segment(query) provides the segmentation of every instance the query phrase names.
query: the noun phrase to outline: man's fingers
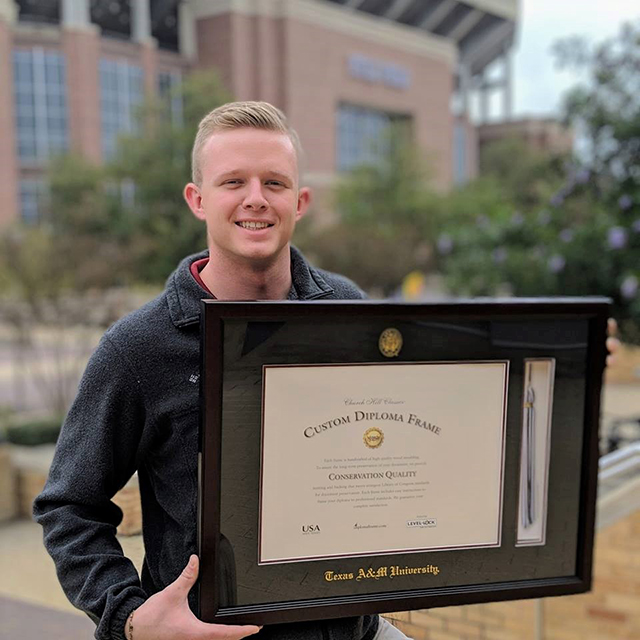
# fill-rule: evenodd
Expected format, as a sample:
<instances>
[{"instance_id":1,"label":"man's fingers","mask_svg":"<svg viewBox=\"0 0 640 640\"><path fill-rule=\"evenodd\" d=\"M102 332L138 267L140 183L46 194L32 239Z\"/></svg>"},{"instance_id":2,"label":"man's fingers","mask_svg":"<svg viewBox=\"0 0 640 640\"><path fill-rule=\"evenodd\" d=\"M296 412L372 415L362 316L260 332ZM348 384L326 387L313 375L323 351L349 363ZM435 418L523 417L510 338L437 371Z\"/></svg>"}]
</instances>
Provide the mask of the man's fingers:
<instances>
[{"instance_id":1,"label":"man's fingers","mask_svg":"<svg viewBox=\"0 0 640 640\"><path fill-rule=\"evenodd\" d=\"M186 624L188 628L188 635L195 640L239 640L259 632L261 627L254 625L229 625L205 623L197 619L185 604L187 613L187 619L183 619L182 625ZM199 571L199 558L195 555L191 555L188 563L176 580L167 587L165 591L171 593L177 606L179 602L184 603L197 579Z\"/></svg>"},{"instance_id":2,"label":"man's fingers","mask_svg":"<svg viewBox=\"0 0 640 640\"><path fill-rule=\"evenodd\" d=\"M615 364L617 360L617 354L621 345L620 341L616 338L610 337L606 341L606 347L609 352L607 356L606 361L607 366L611 366Z\"/></svg>"},{"instance_id":3,"label":"man's fingers","mask_svg":"<svg viewBox=\"0 0 640 640\"><path fill-rule=\"evenodd\" d=\"M191 632L192 638L199 640L239 640L258 632L263 627L258 627L252 624L241 625L227 624L213 624L197 620L197 625Z\"/></svg>"},{"instance_id":4,"label":"man's fingers","mask_svg":"<svg viewBox=\"0 0 640 640\"><path fill-rule=\"evenodd\" d=\"M248 636L258 633L262 627L253 625L224 625L198 622L202 632L197 634L200 640L239 640Z\"/></svg>"},{"instance_id":5,"label":"man's fingers","mask_svg":"<svg viewBox=\"0 0 640 640\"><path fill-rule=\"evenodd\" d=\"M188 563L178 578L170 585L166 588L176 593L175 594L182 599L186 599L198 576L199 566L199 561L197 555L191 555Z\"/></svg>"},{"instance_id":6,"label":"man's fingers","mask_svg":"<svg viewBox=\"0 0 640 640\"><path fill-rule=\"evenodd\" d=\"M617 321L613 318L608 318L607 325L607 333L608 337L606 341L606 346L608 353L606 360L607 367L615 364L616 360L616 354L619 350L621 345L620 341L616 337L618 330Z\"/></svg>"}]
</instances>

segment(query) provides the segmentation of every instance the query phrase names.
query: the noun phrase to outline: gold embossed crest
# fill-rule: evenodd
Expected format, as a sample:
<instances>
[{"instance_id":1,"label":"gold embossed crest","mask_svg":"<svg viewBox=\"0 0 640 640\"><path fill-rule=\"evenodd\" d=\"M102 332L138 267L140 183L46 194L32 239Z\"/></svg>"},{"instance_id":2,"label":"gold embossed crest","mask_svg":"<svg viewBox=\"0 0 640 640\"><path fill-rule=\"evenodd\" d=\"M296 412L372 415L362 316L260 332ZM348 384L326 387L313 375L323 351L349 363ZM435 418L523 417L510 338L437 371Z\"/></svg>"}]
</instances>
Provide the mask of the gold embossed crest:
<instances>
[{"instance_id":1,"label":"gold embossed crest","mask_svg":"<svg viewBox=\"0 0 640 640\"><path fill-rule=\"evenodd\" d=\"M403 344L402 334L395 328L386 328L381 334L379 338L379 347L380 351L384 356L389 358L397 356L399 354Z\"/></svg>"},{"instance_id":2,"label":"gold embossed crest","mask_svg":"<svg viewBox=\"0 0 640 640\"><path fill-rule=\"evenodd\" d=\"M384 440L384 433L380 428L376 427L371 427L364 432L363 439L364 443L367 447L372 448L376 448L380 447Z\"/></svg>"}]
</instances>

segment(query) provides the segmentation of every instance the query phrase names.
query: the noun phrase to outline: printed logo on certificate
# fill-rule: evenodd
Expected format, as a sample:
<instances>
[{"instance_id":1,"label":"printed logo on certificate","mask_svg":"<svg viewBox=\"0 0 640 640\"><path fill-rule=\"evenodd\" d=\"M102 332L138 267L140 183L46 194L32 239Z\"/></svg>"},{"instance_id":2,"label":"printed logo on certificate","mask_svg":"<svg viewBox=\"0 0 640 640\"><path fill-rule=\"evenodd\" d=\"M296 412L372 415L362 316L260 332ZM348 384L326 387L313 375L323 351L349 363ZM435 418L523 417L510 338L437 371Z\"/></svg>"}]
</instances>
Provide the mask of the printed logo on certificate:
<instances>
[{"instance_id":1,"label":"printed logo on certificate","mask_svg":"<svg viewBox=\"0 0 640 640\"><path fill-rule=\"evenodd\" d=\"M263 366L263 394L259 564L264 564L438 550L499 547L501 532L508 361L401 363L327 365Z\"/></svg>"}]
</instances>

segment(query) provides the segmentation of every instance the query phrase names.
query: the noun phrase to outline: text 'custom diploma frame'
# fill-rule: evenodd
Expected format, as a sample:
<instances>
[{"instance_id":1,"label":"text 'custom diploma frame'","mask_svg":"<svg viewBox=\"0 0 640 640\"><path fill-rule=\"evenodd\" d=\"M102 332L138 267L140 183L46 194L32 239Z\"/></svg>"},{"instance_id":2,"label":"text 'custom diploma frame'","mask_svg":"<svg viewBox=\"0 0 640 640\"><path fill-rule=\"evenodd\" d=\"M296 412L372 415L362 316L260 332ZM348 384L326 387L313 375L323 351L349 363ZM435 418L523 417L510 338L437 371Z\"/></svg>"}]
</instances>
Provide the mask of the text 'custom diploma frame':
<instances>
[{"instance_id":1,"label":"text 'custom diploma frame'","mask_svg":"<svg viewBox=\"0 0 640 640\"><path fill-rule=\"evenodd\" d=\"M609 299L557 298L464 301L422 304L363 301L203 302L201 329L202 360L198 484L199 617L207 622L231 624L274 624L505 600L581 593L590 589L597 489L600 394L606 355L606 330L610 309ZM192 441L193 414L182 417L186 445Z\"/></svg>"},{"instance_id":2,"label":"text 'custom diploma frame'","mask_svg":"<svg viewBox=\"0 0 640 640\"><path fill-rule=\"evenodd\" d=\"M264 366L260 526L260 563L419 552L450 549L496 547L500 546L508 362L460 362L452 363L407 363L370 365Z\"/></svg>"}]
</instances>

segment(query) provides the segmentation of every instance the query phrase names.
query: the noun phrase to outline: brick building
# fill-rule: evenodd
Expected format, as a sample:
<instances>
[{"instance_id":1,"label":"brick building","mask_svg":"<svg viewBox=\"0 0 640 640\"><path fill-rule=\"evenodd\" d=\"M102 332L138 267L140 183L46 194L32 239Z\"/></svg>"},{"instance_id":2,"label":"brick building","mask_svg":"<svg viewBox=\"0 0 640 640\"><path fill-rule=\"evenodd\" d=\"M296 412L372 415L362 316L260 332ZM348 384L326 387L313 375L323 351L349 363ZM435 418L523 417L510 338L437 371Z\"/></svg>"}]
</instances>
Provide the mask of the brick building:
<instances>
[{"instance_id":1,"label":"brick building","mask_svg":"<svg viewBox=\"0 0 640 640\"><path fill-rule=\"evenodd\" d=\"M339 172L376 157L375 141L389 121L408 121L415 140L432 163L436 187L444 189L473 177L477 169L477 134L468 117L469 97L487 66L502 58L504 62L503 86L507 113L510 109L510 54L519 13L517 0L219 0L0 0L0 163L4 169L0 177L0 223L20 218L31 222L39 219L47 189L43 171L51 155L73 149L96 163L112 157L118 135L135 128L135 108L147 93L166 95L192 69L218 68L234 98L267 100L284 109L299 132L307 154L307 183L318 188L331 183ZM174 99L171 106L174 119L181 120L181 103Z\"/></svg>"},{"instance_id":2,"label":"brick building","mask_svg":"<svg viewBox=\"0 0 640 640\"><path fill-rule=\"evenodd\" d=\"M497 141L509 138L514 138L524 141L526 145L535 150L559 155L572 153L574 143L574 135L572 130L564 126L557 120L553 118L526 118L521 119L482 124L477 129L477 136L480 149Z\"/></svg>"}]
</instances>

